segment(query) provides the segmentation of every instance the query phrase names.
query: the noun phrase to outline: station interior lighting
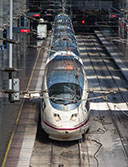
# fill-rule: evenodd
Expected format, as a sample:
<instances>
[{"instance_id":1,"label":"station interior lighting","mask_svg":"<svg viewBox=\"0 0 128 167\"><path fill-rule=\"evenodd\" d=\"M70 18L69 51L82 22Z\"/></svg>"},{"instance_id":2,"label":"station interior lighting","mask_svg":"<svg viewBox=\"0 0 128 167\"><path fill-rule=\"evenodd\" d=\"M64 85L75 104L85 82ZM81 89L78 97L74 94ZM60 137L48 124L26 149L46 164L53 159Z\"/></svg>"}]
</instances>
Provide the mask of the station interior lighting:
<instances>
[{"instance_id":1,"label":"station interior lighting","mask_svg":"<svg viewBox=\"0 0 128 167\"><path fill-rule=\"evenodd\" d=\"M111 14L112 19L113 18L117 18L117 15L115 14Z\"/></svg>"},{"instance_id":2,"label":"station interior lighting","mask_svg":"<svg viewBox=\"0 0 128 167\"><path fill-rule=\"evenodd\" d=\"M30 32L30 29L21 29L21 32L28 33Z\"/></svg>"},{"instance_id":3,"label":"station interior lighting","mask_svg":"<svg viewBox=\"0 0 128 167\"><path fill-rule=\"evenodd\" d=\"M40 14L34 14L34 17L40 17Z\"/></svg>"}]
</instances>

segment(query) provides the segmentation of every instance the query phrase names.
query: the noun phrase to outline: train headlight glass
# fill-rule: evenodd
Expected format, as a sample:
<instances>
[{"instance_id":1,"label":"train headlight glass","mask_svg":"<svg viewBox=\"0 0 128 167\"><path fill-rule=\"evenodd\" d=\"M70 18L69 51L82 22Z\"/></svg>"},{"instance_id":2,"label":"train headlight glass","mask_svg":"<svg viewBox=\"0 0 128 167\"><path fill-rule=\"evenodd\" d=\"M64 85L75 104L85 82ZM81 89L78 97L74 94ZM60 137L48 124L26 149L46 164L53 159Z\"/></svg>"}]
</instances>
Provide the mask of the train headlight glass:
<instances>
[{"instance_id":1,"label":"train headlight glass","mask_svg":"<svg viewBox=\"0 0 128 167\"><path fill-rule=\"evenodd\" d=\"M56 121L60 121L61 119L59 115L59 114L54 113L54 117Z\"/></svg>"},{"instance_id":2,"label":"train headlight glass","mask_svg":"<svg viewBox=\"0 0 128 167\"><path fill-rule=\"evenodd\" d=\"M76 121L77 117L77 114L72 114L71 119L72 121Z\"/></svg>"}]
</instances>

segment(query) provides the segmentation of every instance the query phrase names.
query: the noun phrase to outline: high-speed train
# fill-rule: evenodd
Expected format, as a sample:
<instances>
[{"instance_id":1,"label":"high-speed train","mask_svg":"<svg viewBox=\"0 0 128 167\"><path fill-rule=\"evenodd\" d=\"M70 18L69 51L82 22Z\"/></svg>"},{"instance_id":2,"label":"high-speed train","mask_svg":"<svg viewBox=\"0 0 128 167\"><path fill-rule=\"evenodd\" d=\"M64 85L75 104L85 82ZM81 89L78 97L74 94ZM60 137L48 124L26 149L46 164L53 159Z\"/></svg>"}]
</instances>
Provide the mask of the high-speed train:
<instances>
[{"instance_id":1,"label":"high-speed train","mask_svg":"<svg viewBox=\"0 0 128 167\"><path fill-rule=\"evenodd\" d=\"M82 134L86 132L89 127L89 112L88 91L88 84L86 75L83 67L83 63L79 55L79 51L72 25L71 20L67 14L61 13L55 17L54 26L53 26L51 42L51 50L47 59L45 69L42 88L44 91L43 96L43 100L41 100L41 126L44 131L49 135L49 138L62 141L69 140L77 140L82 138Z\"/></svg>"}]
</instances>

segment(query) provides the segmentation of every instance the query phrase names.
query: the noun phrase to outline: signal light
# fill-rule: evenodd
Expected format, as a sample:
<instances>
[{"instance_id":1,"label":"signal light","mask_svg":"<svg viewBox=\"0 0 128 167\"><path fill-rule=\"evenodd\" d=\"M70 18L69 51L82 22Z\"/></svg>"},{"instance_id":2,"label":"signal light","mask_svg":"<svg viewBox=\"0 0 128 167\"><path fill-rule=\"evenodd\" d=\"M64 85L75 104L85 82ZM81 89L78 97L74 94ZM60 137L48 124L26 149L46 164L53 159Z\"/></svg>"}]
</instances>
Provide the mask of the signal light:
<instances>
[{"instance_id":1,"label":"signal light","mask_svg":"<svg viewBox=\"0 0 128 167\"><path fill-rule=\"evenodd\" d=\"M125 23L122 23L123 29L125 27Z\"/></svg>"},{"instance_id":2,"label":"signal light","mask_svg":"<svg viewBox=\"0 0 128 167\"><path fill-rule=\"evenodd\" d=\"M112 19L113 18L117 18L117 15L115 14L111 14Z\"/></svg>"},{"instance_id":3,"label":"signal light","mask_svg":"<svg viewBox=\"0 0 128 167\"><path fill-rule=\"evenodd\" d=\"M85 24L85 20L82 20L82 24Z\"/></svg>"}]
</instances>

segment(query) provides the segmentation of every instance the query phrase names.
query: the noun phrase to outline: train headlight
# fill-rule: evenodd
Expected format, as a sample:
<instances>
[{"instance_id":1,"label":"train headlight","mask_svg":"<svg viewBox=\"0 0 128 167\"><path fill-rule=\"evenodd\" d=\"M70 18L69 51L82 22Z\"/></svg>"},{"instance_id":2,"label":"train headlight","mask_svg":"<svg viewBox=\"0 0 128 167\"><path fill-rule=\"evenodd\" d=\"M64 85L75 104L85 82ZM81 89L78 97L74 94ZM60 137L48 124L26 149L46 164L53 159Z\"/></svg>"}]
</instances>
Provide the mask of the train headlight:
<instances>
[{"instance_id":1,"label":"train headlight","mask_svg":"<svg viewBox=\"0 0 128 167\"><path fill-rule=\"evenodd\" d=\"M54 113L54 117L56 121L60 121L61 119L59 115L59 114Z\"/></svg>"},{"instance_id":2,"label":"train headlight","mask_svg":"<svg viewBox=\"0 0 128 167\"><path fill-rule=\"evenodd\" d=\"M77 117L77 114L72 114L71 119L72 121L76 121Z\"/></svg>"}]
</instances>

